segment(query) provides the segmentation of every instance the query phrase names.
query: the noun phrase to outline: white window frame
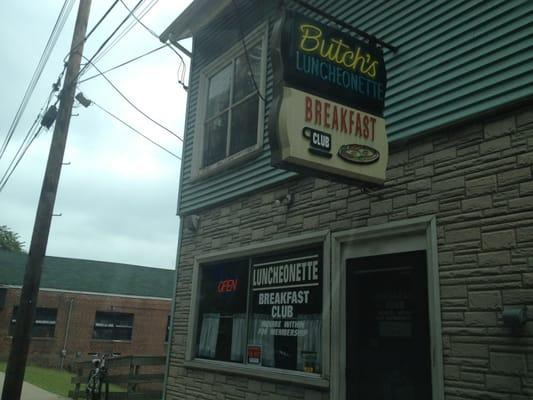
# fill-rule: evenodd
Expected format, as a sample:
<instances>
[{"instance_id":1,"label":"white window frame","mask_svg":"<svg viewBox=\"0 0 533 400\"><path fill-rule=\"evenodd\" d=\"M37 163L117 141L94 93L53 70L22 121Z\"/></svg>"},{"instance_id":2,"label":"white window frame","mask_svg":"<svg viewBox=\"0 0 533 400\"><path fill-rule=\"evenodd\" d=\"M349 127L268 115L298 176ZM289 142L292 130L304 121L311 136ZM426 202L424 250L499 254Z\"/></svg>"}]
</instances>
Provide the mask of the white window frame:
<instances>
[{"instance_id":1,"label":"white window frame","mask_svg":"<svg viewBox=\"0 0 533 400\"><path fill-rule=\"evenodd\" d=\"M276 381L323 389L329 388L330 368L330 237L329 231L321 231L313 233L301 235L297 237L271 241L263 244L253 245L199 256L195 257L193 269L191 303L188 325L187 340L185 359L185 367L218 372L222 372L258 378L268 379ZM200 280L202 264L228 261L246 257L260 256L268 253L288 251L300 247L314 245L320 245L322 249L323 270L322 277L322 341L321 345L322 351L321 374L252 365L225 361L197 358L195 354L195 347L198 331Z\"/></svg>"},{"instance_id":2,"label":"white window frame","mask_svg":"<svg viewBox=\"0 0 533 400\"><path fill-rule=\"evenodd\" d=\"M195 121L193 154L191 176L193 180L199 179L210 176L260 154L263 146L265 106L265 102L259 98L257 130L257 139L256 144L242 150L206 167L202 167L203 161L204 140L205 134L205 122L207 107L207 100L210 78L238 57L245 52L243 44L240 39L233 47L206 67L200 72L196 122ZM268 43L268 26L265 22L244 38L245 43L248 50L252 48L257 42L262 41L260 79L256 82L258 86L261 96L265 97L267 63ZM228 120L228 125L232 122Z\"/></svg>"}]
</instances>

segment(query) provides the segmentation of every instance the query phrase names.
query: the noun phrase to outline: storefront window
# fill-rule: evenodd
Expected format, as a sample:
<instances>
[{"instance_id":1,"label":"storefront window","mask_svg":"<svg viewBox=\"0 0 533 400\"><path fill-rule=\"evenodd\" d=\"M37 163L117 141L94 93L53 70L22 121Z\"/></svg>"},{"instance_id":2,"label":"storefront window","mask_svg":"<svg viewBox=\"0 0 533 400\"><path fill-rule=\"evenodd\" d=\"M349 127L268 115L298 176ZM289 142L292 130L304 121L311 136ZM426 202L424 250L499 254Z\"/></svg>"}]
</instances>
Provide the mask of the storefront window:
<instances>
[{"instance_id":1,"label":"storefront window","mask_svg":"<svg viewBox=\"0 0 533 400\"><path fill-rule=\"evenodd\" d=\"M202 267L202 280L200 302L198 349L197 353L198 357L226 361L243 362L243 349L246 330L245 325L247 288L248 284L248 272L249 264L247 260L229 263L221 263Z\"/></svg>"},{"instance_id":2,"label":"storefront window","mask_svg":"<svg viewBox=\"0 0 533 400\"><path fill-rule=\"evenodd\" d=\"M319 251L307 251L288 254L249 258L233 262L205 265L201 265L200 306L197 334L197 357L242 363L261 366L315 373L321 373L322 303L322 275L321 256Z\"/></svg>"}]
</instances>

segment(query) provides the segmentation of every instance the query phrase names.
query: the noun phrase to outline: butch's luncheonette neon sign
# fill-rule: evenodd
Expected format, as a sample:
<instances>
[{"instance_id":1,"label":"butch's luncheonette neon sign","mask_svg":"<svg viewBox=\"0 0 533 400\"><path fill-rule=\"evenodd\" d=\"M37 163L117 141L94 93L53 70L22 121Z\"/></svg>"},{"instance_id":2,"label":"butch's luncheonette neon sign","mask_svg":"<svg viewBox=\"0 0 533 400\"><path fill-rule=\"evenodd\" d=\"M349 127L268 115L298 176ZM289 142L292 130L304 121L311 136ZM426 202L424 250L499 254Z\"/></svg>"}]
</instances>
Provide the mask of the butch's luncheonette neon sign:
<instances>
[{"instance_id":1,"label":"butch's luncheonette neon sign","mask_svg":"<svg viewBox=\"0 0 533 400\"><path fill-rule=\"evenodd\" d=\"M299 49L304 52L313 54L317 54L324 59L331 61L345 68L357 71L372 78L376 78L379 61L373 58L371 54L362 50L360 46L354 48L344 42L342 38L330 38L329 40L325 38L321 29L315 25L309 24L300 24L299 29L301 34L299 45Z\"/></svg>"},{"instance_id":2,"label":"butch's luncheonette neon sign","mask_svg":"<svg viewBox=\"0 0 533 400\"><path fill-rule=\"evenodd\" d=\"M272 40L272 61L274 77L274 97L269 129L272 154L272 165L316 176L359 183L383 185L388 161L388 142L383 115L386 89L386 72L382 50L375 45L358 39L344 32L292 11L285 11L274 29Z\"/></svg>"}]
</instances>

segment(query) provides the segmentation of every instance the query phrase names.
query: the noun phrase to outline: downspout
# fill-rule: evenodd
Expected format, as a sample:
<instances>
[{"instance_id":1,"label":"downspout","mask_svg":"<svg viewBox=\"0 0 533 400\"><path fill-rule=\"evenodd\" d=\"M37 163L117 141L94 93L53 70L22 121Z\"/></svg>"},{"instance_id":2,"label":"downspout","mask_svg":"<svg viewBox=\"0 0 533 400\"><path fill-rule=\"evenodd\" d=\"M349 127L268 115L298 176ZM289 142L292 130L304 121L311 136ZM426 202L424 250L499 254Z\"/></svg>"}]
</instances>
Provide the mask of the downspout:
<instances>
[{"instance_id":1,"label":"downspout","mask_svg":"<svg viewBox=\"0 0 533 400\"><path fill-rule=\"evenodd\" d=\"M163 386L163 395L162 400L166 400L167 396L167 387L170 364L171 351L173 342L174 321L174 317L176 309L176 302L179 273L179 268L183 228L182 220L180 217L179 224L178 239L176 257L174 284L170 319L168 347L167 349L166 362ZM186 129L188 125L189 115L190 96L187 95L186 115L184 127L184 138L183 149L185 149L185 141ZM178 198L178 208L181 203L182 185L184 172L183 163L180 168L180 176ZM190 68L192 68L193 60L191 56ZM192 48L194 49L194 37ZM190 83L190 76L189 81ZM183 160L183 153L182 158Z\"/></svg>"},{"instance_id":2,"label":"downspout","mask_svg":"<svg viewBox=\"0 0 533 400\"><path fill-rule=\"evenodd\" d=\"M64 363L67 353L67 349L66 349L69 333L70 327L70 323L72 310L74 298L71 298L69 302L69 307L66 325L66 327L63 345L61 352L60 370L61 369L63 369Z\"/></svg>"}]
</instances>

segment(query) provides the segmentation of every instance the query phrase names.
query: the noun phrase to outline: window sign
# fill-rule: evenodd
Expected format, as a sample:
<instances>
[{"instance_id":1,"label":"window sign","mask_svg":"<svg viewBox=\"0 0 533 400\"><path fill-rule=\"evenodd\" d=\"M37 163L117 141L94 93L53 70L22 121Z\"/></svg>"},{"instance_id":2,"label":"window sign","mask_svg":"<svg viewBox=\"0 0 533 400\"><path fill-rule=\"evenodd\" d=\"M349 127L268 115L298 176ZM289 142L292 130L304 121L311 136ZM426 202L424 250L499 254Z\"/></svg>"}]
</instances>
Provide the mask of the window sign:
<instances>
[{"instance_id":1,"label":"window sign","mask_svg":"<svg viewBox=\"0 0 533 400\"><path fill-rule=\"evenodd\" d=\"M300 257L277 258L266 261L256 262L252 265L251 300L251 314L249 343L260 344L263 349L262 359L265 366L297 370L304 370L304 352L310 351L318 354L321 338L321 310L322 306L321 267L318 253ZM316 362L308 372L318 372L319 368Z\"/></svg>"},{"instance_id":2,"label":"window sign","mask_svg":"<svg viewBox=\"0 0 533 400\"><path fill-rule=\"evenodd\" d=\"M383 114L386 84L386 71L382 52L377 47L358 40L340 31L293 12L286 12L274 29L272 49L274 84L273 116L270 120L270 137L272 152L272 164L284 168L307 172L314 175L377 184L383 184L388 160L388 145Z\"/></svg>"},{"instance_id":3,"label":"window sign","mask_svg":"<svg viewBox=\"0 0 533 400\"><path fill-rule=\"evenodd\" d=\"M261 364L261 346L255 345L248 345L247 349L248 359L248 364L262 365Z\"/></svg>"},{"instance_id":4,"label":"window sign","mask_svg":"<svg viewBox=\"0 0 533 400\"><path fill-rule=\"evenodd\" d=\"M316 373L321 372L322 305L322 264L320 252L305 251L287 255L262 257L201 266L201 276L196 357Z\"/></svg>"}]
</instances>

